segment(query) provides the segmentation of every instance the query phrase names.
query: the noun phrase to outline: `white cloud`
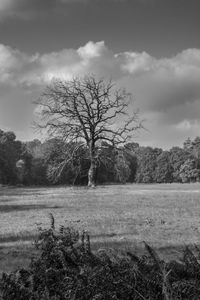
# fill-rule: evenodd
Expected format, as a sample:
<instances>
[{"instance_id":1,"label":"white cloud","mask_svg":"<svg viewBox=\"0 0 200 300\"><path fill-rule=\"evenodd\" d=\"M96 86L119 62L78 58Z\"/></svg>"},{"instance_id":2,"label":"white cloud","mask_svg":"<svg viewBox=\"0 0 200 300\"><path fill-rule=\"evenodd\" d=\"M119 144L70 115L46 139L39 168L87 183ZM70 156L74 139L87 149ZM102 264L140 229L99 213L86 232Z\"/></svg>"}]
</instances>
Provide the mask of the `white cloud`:
<instances>
[{"instance_id":1,"label":"white cloud","mask_svg":"<svg viewBox=\"0 0 200 300\"><path fill-rule=\"evenodd\" d=\"M174 126L176 130L177 129L181 131L188 131L195 130L197 130L195 129L200 130L200 120L190 120L184 119L184 120Z\"/></svg>"},{"instance_id":2,"label":"white cloud","mask_svg":"<svg viewBox=\"0 0 200 300\"><path fill-rule=\"evenodd\" d=\"M20 77L23 73L23 69L24 67L29 65L32 63L33 57L31 57L23 53L16 49L13 49L10 47L0 44L0 82L8 83L13 85L14 84L18 82L18 74Z\"/></svg>"},{"instance_id":3,"label":"white cloud","mask_svg":"<svg viewBox=\"0 0 200 300\"><path fill-rule=\"evenodd\" d=\"M84 59L88 59L96 57L100 57L104 52L105 50L105 46L104 41L99 42L95 43L94 43L91 41L84 45L86 46L81 47L77 50L78 54Z\"/></svg>"},{"instance_id":4,"label":"white cloud","mask_svg":"<svg viewBox=\"0 0 200 300\"><path fill-rule=\"evenodd\" d=\"M119 60L121 67L122 70L131 74L135 75L150 71L152 71L153 67L155 63L155 59L145 52L140 53L132 52L123 52L125 53L116 54L115 56L117 60Z\"/></svg>"},{"instance_id":5,"label":"white cloud","mask_svg":"<svg viewBox=\"0 0 200 300\"><path fill-rule=\"evenodd\" d=\"M104 42L92 43L94 42L89 42L84 46L76 50L74 49L64 49L58 52L54 52L42 55L36 54L31 56L3 45L0 45L0 82L5 82L12 85L19 84L23 84L30 86L34 84L39 85L45 84L55 77L61 77L67 80L75 76L79 76L90 73L95 73L95 74L112 76L118 67L118 72L120 72L120 66L117 62L113 53L105 46Z\"/></svg>"},{"instance_id":6,"label":"white cloud","mask_svg":"<svg viewBox=\"0 0 200 300\"><path fill-rule=\"evenodd\" d=\"M200 97L200 87L199 83L200 73L200 49L188 49L171 58L156 59L145 52L140 53L132 52L127 52L115 54L107 47L103 41L95 43L91 41L85 45L77 49L64 49L58 52L47 53L43 55L37 54L30 56L17 50L0 44L0 81L12 84L26 84L29 86L33 84L44 84L50 81L54 77L61 77L64 79L68 79L74 76L79 76L90 73L111 77L125 85L138 95L139 93L139 100L144 108L154 111L164 111L177 106L197 101Z\"/></svg>"},{"instance_id":7,"label":"white cloud","mask_svg":"<svg viewBox=\"0 0 200 300\"><path fill-rule=\"evenodd\" d=\"M175 126L176 129L181 130L185 130L183 131L187 130L190 130L192 128L193 124L192 125L191 121L187 120L183 120L183 121L179 123L176 125Z\"/></svg>"},{"instance_id":8,"label":"white cloud","mask_svg":"<svg viewBox=\"0 0 200 300\"><path fill-rule=\"evenodd\" d=\"M25 87L29 90L38 90L45 86L53 77L60 77L66 80L70 79L74 76L81 76L87 74L94 74L114 79L118 85L126 88L133 93L135 100L135 105L141 109L143 115L149 116L153 116L153 122L147 124L151 132L156 132L157 136L162 136L162 129L173 128L174 140L176 135L183 134L184 130L197 135L199 130L200 110L200 49L188 49L170 58L157 59L144 52L140 53L132 52L125 52L116 54L106 46L103 41L95 43L91 41L85 45L77 49L66 49L56 52L48 53L43 55L37 54L31 56L4 45L0 45L0 84L9 85L17 87Z\"/></svg>"}]
</instances>

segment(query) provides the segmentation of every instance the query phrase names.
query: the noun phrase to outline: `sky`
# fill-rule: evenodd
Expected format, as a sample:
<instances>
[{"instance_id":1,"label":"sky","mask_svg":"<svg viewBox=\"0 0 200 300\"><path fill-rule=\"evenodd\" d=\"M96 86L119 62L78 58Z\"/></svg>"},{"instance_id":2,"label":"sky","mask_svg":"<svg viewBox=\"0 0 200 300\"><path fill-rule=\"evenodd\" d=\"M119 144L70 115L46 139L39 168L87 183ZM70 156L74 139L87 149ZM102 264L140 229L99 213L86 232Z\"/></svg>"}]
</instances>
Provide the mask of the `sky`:
<instances>
[{"instance_id":1,"label":"sky","mask_svg":"<svg viewBox=\"0 0 200 300\"><path fill-rule=\"evenodd\" d=\"M120 87L125 87L133 96L133 108L139 110L146 129L136 135L135 141L143 145L168 149L174 146L181 146L188 137L194 138L200 134L200 0L195 0L0 0L0 129L14 131L18 139L26 141L38 137L32 126L37 108L33 102L40 96L46 85L50 83L53 78L60 77L65 80L69 80L74 77L94 74L99 77L110 78Z\"/></svg>"}]
</instances>

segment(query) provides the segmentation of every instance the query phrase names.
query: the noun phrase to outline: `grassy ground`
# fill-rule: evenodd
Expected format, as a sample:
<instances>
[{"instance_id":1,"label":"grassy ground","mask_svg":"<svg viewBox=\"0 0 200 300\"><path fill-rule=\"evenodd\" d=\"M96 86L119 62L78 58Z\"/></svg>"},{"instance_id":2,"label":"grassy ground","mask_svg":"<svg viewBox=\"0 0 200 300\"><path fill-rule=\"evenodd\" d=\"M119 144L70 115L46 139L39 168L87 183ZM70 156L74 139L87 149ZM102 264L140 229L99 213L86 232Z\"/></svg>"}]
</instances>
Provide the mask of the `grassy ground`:
<instances>
[{"instance_id":1,"label":"grassy ground","mask_svg":"<svg viewBox=\"0 0 200 300\"><path fill-rule=\"evenodd\" d=\"M49 213L53 213L58 225L69 225L81 230L85 229L89 231L91 235L94 248L103 247L111 247L123 249L133 249L137 252L141 251L143 247L142 241L145 241L159 250L160 254L166 258L170 258L179 256L179 252L185 244L200 244L200 184L186 184L136 185L131 185L100 186L95 189L88 189L83 187L31 188L0 188L0 271L9 271L21 265L26 265L34 251L32 250L31 242L36 235L38 226L47 227L49 223Z\"/></svg>"}]
</instances>

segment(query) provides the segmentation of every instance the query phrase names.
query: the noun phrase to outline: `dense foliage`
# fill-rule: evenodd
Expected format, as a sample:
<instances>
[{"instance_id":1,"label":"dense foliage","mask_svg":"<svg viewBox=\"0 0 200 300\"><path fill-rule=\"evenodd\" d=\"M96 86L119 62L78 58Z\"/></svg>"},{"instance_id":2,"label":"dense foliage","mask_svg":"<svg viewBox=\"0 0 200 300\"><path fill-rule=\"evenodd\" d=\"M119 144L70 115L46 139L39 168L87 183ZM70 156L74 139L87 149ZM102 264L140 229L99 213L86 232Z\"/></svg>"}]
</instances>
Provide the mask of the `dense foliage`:
<instances>
[{"instance_id":1,"label":"dense foliage","mask_svg":"<svg viewBox=\"0 0 200 300\"><path fill-rule=\"evenodd\" d=\"M17 172L16 163L20 158L22 154L23 150L22 149L22 143L18 141L16 141L16 137L14 133L9 131L7 132L0 130L0 183L7 184L11 183L12 184L13 184L17 182Z\"/></svg>"},{"instance_id":2,"label":"dense foliage","mask_svg":"<svg viewBox=\"0 0 200 300\"><path fill-rule=\"evenodd\" d=\"M180 262L172 261L167 263L161 260L155 251L149 245L145 243L147 255L137 256L130 252L124 253L118 253L113 250L106 250L100 249L94 253L91 249L90 238L86 231L81 234L72 228L61 226L57 230L55 227L55 220L51 214L51 227L48 229L40 229L38 238L35 244L38 250L38 254L37 258L33 259L27 269L19 269L9 274L3 273L0 283L0 299L5 300L12 300L16 299L25 300L91 300L107 300L111 299L128 300L138 300L142 299L157 300L167 300L180 299L195 300L199 299L200 291L200 266L198 258L200 251L196 246L198 256L195 256L191 250L187 247L183 254L183 258Z\"/></svg>"},{"instance_id":3,"label":"dense foliage","mask_svg":"<svg viewBox=\"0 0 200 300\"><path fill-rule=\"evenodd\" d=\"M25 142L17 141L14 133L0 130L0 184L46 185L51 184L66 184L70 185L79 184L87 184L87 176L90 165L89 155L87 147L82 144L77 146L77 143L66 143L61 140L54 138L42 142L36 139L29 142ZM174 147L167 151L159 148L143 147L136 143L128 143L121 147L115 148L104 141L98 148L97 158L96 179L96 183L123 183L128 182L147 183L198 182L200 178L200 137L196 137L192 142L189 138L184 142L183 147Z\"/></svg>"}]
</instances>

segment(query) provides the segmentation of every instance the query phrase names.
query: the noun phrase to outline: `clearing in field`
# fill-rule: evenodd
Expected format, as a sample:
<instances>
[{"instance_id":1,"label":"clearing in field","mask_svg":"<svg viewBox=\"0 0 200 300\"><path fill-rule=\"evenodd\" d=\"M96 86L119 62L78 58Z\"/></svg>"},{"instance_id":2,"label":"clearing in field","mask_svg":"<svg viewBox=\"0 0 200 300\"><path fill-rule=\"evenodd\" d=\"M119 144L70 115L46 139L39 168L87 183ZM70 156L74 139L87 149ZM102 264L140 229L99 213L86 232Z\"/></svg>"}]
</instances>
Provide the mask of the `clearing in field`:
<instances>
[{"instance_id":1,"label":"clearing in field","mask_svg":"<svg viewBox=\"0 0 200 300\"><path fill-rule=\"evenodd\" d=\"M160 253L166 257L178 256L178 251L187 244L199 244L200 238L200 184L179 184L139 185L133 184L131 185L118 185L100 186L95 189L90 189L82 187L20 188L1 188L0 193L0 271L9 271L16 267L27 263L29 259L34 252L32 249L32 242L37 234L37 227L47 227L49 224L49 212L54 215L57 225L61 225L72 226L80 230L86 230L90 232L93 248L106 247L125 249L129 249L139 252L143 247L143 240L159 250Z\"/></svg>"}]
</instances>

